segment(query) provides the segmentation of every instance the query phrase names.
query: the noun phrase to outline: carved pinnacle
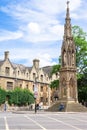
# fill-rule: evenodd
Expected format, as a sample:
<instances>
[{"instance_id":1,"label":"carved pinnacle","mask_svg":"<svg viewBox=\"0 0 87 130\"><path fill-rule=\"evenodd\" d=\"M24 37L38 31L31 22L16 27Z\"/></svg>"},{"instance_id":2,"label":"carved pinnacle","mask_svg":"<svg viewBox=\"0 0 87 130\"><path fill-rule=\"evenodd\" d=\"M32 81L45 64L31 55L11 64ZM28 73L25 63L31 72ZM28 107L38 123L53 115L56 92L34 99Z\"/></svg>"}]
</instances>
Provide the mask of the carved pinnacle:
<instances>
[{"instance_id":1,"label":"carved pinnacle","mask_svg":"<svg viewBox=\"0 0 87 130\"><path fill-rule=\"evenodd\" d=\"M67 7L69 7L69 5L70 1L67 1Z\"/></svg>"}]
</instances>

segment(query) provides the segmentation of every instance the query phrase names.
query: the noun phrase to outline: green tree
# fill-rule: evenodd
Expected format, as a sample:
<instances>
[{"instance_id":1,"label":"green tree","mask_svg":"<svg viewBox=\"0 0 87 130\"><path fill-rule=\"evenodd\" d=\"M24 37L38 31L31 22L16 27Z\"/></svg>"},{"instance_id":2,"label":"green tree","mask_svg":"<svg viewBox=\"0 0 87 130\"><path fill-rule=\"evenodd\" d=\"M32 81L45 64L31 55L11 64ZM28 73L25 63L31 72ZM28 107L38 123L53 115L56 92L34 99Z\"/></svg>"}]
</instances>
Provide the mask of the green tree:
<instances>
[{"instance_id":1,"label":"green tree","mask_svg":"<svg viewBox=\"0 0 87 130\"><path fill-rule=\"evenodd\" d=\"M78 26L74 26L72 27L72 31L74 39L74 40L76 47L76 65L78 68L78 73L84 73L84 71L87 66L87 40L86 42L87 37L87 33L86 33Z\"/></svg>"},{"instance_id":2,"label":"green tree","mask_svg":"<svg viewBox=\"0 0 87 130\"><path fill-rule=\"evenodd\" d=\"M54 65L52 68L51 75L58 73L61 66L60 64L56 64L58 65Z\"/></svg>"},{"instance_id":3,"label":"green tree","mask_svg":"<svg viewBox=\"0 0 87 130\"><path fill-rule=\"evenodd\" d=\"M12 100L13 94L13 92L12 91L8 91L7 90L6 95L8 99L8 104L11 105L13 104L13 98Z\"/></svg>"},{"instance_id":4,"label":"green tree","mask_svg":"<svg viewBox=\"0 0 87 130\"><path fill-rule=\"evenodd\" d=\"M82 74L80 74L80 79L79 77L77 81L78 85L78 95L80 103L82 100L87 101L87 69L84 70L86 71Z\"/></svg>"},{"instance_id":5,"label":"green tree","mask_svg":"<svg viewBox=\"0 0 87 130\"><path fill-rule=\"evenodd\" d=\"M0 87L0 105L4 103L6 100L6 91Z\"/></svg>"},{"instance_id":6,"label":"green tree","mask_svg":"<svg viewBox=\"0 0 87 130\"><path fill-rule=\"evenodd\" d=\"M77 71L78 69L77 74L77 79L78 93L78 98L80 102L82 100L87 101L87 39L86 41L87 37L87 33L86 33L78 26L73 26L72 29L74 40L74 41L76 45L76 59Z\"/></svg>"},{"instance_id":7,"label":"green tree","mask_svg":"<svg viewBox=\"0 0 87 130\"><path fill-rule=\"evenodd\" d=\"M27 89L25 89L27 88L23 89L21 99L21 103L22 105L26 105L29 104L34 103L34 97L32 93Z\"/></svg>"},{"instance_id":8,"label":"green tree","mask_svg":"<svg viewBox=\"0 0 87 130\"><path fill-rule=\"evenodd\" d=\"M10 105L13 104L19 106L21 106L29 104L34 103L34 95L27 89L22 89L18 87L17 87L12 91L8 91L7 94L8 98L8 102Z\"/></svg>"},{"instance_id":9,"label":"green tree","mask_svg":"<svg viewBox=\"0 0 87 130\"><path fill-rule=\"evenodd\" d=\"M50 86L51 90L52 88L56 88L56 90L59 86L59 80L55 80L51 82Z\"/></svg>"},{"instance_id":10,"label":"green tree","mask_svg":"<svg viewBox=\"0 0 87 130\"><path fill-rule=\"evenodd\" d=\"M51 76L54 74L56 74L56 76L59 72L59 70L61 66L62 65L58 64L56 65L55 65L52 67ZM57 89L59 86L59 80L58 79L53 81L50 83L50 88L53 89L51 88Z\"/></svg>"}]
</instances>

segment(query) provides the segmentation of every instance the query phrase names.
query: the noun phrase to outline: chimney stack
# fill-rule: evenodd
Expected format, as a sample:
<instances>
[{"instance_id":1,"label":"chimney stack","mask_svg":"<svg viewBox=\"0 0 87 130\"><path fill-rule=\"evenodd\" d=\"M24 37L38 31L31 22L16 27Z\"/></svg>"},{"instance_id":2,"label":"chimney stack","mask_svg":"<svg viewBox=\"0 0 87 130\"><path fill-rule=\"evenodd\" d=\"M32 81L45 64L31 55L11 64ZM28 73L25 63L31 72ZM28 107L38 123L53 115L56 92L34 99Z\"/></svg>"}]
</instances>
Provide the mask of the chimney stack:
<instances>
[{"instance_id":1,"label":"chimney stack","mask_svg":"<svg viewBox=\"0 0 87 130\"><path fill-rule=\"evenodd\" d=\"M39 60L38 59L34 59L33 62L33 66L37 69L39 69Z\"/></svg>"},{"instance_id":2,"label":"chimney stack","mask_svg":"<svg viewBox=\"0 0 87 130\"><path fill-rule=\"evenodd\" d=\"M5 51L4 56L5 56L5 60L9 59L9 51Z\"/></svg>"}]
</instances>

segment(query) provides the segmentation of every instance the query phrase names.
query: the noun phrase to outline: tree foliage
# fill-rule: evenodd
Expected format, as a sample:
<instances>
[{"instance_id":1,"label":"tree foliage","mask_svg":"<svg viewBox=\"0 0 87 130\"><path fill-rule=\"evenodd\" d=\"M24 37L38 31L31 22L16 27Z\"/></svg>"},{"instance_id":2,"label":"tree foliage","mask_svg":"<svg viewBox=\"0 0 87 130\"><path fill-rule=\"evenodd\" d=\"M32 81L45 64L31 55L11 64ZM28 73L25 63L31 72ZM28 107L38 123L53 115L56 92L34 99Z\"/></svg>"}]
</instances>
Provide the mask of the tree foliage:
<instances>
[{"instance_id":1,"label":"tree foliage","mask_svg":"<svg viewBox=\"0 0 87 130\"><path fill-rule=\"evenodd\" d=\"M74 41L76 45L76 66L77 66L79 71L77 72L81 73L84 73L84 71L87 66L87 43L86 39L87 37L87 33L86 33L78 26L73 26L72 28L73 38L74 36Z\"/></svg>"},{"instance_id":2,"label":"tree foliage","mask_svg":"<svg viewBox=\"0 0 87 130\"><path fill-rule=\"evenodd\" d=\"M87 101L87 33L86 33L78 26L73 26L72 29L74 40L74 41L76 45L76 64L78 69L77 74L77 79L78 93L78 97L79 101L83 101L81 100Z\"/></svg>"},{"instance_id":3,"label":"tree foliage","mask_svg":"<svg viewBox=\"0 0 87 130\"><path fill-rule=\"evenodd\" d=\"M13 90L13 94L11 96L13 97L10 99L14 99L12 100L13 102L13 104L15 104L19 106L21 106L33 103L34 101L34 97L32 93L27 89L22 89L18 87Z\"/></svg>"},{"instance_id":4,"label":"tree foliage","mask_svg":"<svg viewBox=\"0 0 87 130\"><path fill-rule=\"evenodd\" d=\"M6 91L0 87L0 105L4 103L6 99Z\"/></svg>"},{"instance_id":5,"label":"tree foliage","mask_svg":"<svg viewBox=\"0 0 87 130\"><path fill-rule=\"evenodd\" d=\"M59 63L58 65L54 65L52 68L51 75L58 73L61 65Z\"/></svg>"},{"instance_id":6,"label":"tree foliage","mask_svg":"<svg viewBox=\"0 0 87 130\"><path fill-rule=\"evenodd\" d=\"M82 100L87 102L87 86L85 86L81 88L78 88L78 98L79 102L82 102Z\"/></svg>"},{"instance_id":7,"label":"tree foliage","mask_svg":"<svg viewBox=\"0 0 87 130\"><path fill-rule=\"evenodd\" d=\"M55 65L52 67L51 76L54 74L58 74L61 66L60 64L56 65ZM59 79L55 80L50 83L50 87L51 89L54 88L58 88L59 86L59 80L57 80Z\"/></svg>"},{"instance_id":8,"label":"tree foliage","mask_svg":"<svg viewBox=\"0 0 87 130\"><path fill-rule=\"evenodd\" d=\"M55 80L51 82L50 86L51 90L53 88L58 88L59 84L59 80Z\"/></svg>"},{"instance_id":9,"label":"tree foliage","mask_svg":"<svg viewBox=\"0 0 87 130\"><path fill-rule=\"evenodd\" d=\"M87 70L86 68L84 74L78 74L80 75L80 79L79 77L77 81L78 87L78 98L80 103L83 99L83 101L87 101Z\"/></svg>"},{"instance_id":10,"label":"tree foliage","mask_svg":"<svg viewBox=\"0 0 87 130\"><path fill-rule=\"evenodd\" d=\"M6 91L0 88L0 104L4 103L7 99L8 101L8 102L11 106L13 104L19 106L27 105L33 103L34 103L34 95L27 89L22 89L18 87L16 88L12 91Z\"/></svg>"}]
</instances>

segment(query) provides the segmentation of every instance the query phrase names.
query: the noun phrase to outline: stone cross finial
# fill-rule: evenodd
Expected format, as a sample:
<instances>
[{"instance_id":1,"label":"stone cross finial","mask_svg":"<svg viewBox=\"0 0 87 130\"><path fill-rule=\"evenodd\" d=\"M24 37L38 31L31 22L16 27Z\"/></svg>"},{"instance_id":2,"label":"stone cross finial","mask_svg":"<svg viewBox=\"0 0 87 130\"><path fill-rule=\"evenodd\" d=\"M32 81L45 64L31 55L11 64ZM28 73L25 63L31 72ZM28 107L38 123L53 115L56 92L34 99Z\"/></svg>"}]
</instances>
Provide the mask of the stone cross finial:
<instances>
[{"instance_id":1,"label":"stone cross finial","mask_svg":"<svg viewBox=\"0 0 87 130\"><path fill-rule=\"evenodd\" d=\"M69 8L69 5L70 1L67 1L67 8Z\"/></svg>"}]
</instances>

